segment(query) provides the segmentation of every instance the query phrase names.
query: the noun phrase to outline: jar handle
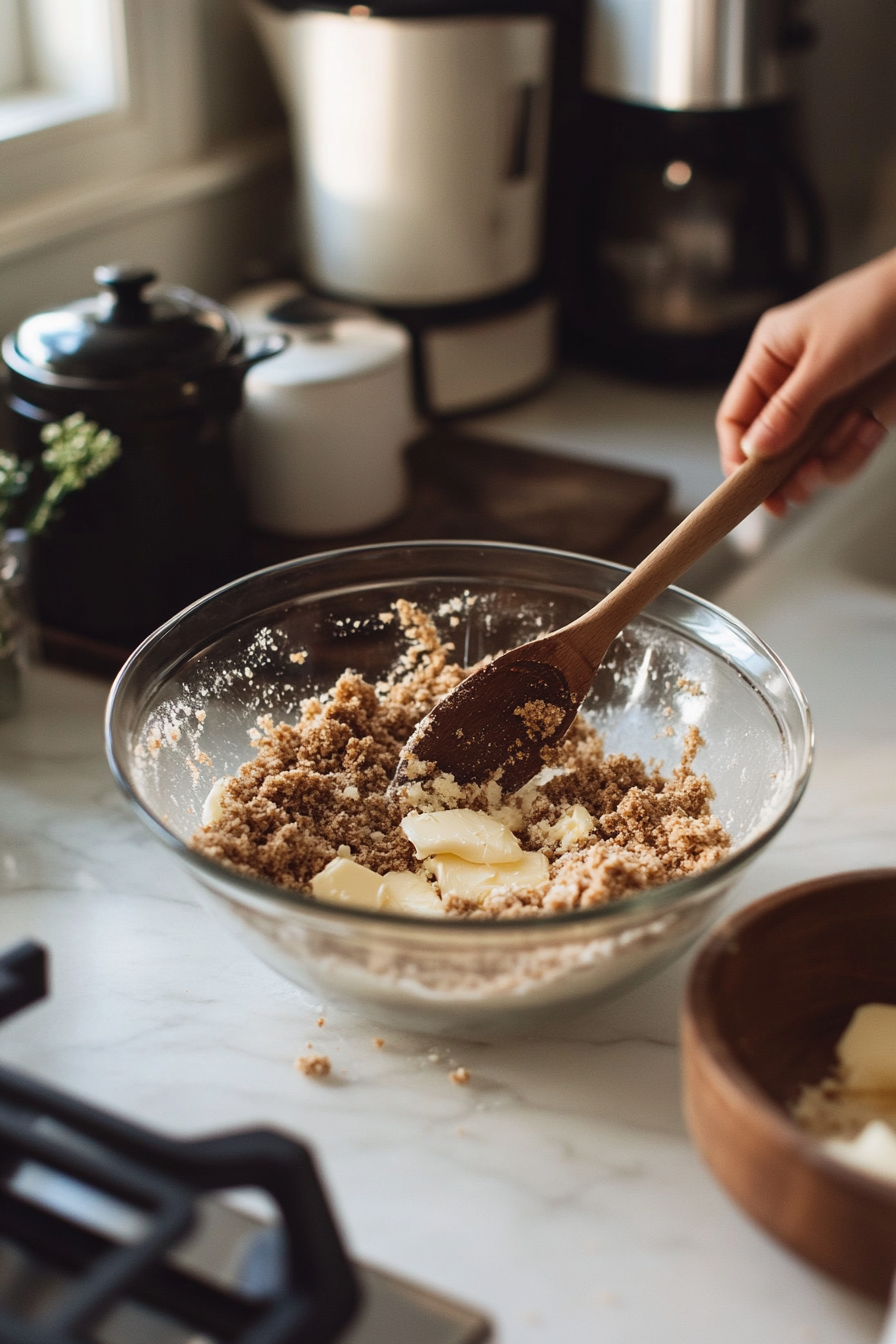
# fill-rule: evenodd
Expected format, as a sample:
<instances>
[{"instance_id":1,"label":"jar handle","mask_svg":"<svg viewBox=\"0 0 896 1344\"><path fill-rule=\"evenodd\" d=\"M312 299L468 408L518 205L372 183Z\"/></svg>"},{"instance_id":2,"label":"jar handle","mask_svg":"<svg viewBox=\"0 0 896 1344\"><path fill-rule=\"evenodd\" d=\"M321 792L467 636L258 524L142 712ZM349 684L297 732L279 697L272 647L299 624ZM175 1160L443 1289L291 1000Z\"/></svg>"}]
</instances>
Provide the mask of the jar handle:
<instances>
[{"instance_id":1,"label":"jar handle","mask_svg":"<svg viewBox=\"0 0 896 1344\"><path fill-rule=\"evenodd\" d=\"M289 334L277 332L258 336L251 336L247 338L244 349L232 357L231 361L234 366L247 371L257 363L282 353L291 342Z\"/></svg>"}]
</instances>

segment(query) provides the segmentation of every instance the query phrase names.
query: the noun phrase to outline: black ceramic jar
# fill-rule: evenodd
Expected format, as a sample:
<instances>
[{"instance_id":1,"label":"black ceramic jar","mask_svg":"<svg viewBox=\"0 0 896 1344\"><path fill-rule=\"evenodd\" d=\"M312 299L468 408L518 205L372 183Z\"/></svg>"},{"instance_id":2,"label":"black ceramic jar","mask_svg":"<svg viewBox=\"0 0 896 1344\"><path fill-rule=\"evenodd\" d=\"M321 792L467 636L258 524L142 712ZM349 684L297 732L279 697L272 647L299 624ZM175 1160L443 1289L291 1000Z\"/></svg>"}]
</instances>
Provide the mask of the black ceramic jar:
<instances>
[{"instance_id":1,"label":"black ceramic jar","mask_svg":"<svg viewBox=\"0 0 896 1344\"><path fill-rule=\"evenodd\" d=\"M154 272L133 266L101 266L94 272L101 294L30 318L3 341L3 358L9 370L8 400L17 452L25 459L40 459L42 426L78 411L121 437L121 455L103 474L66 499L62 516L54 520L36 547L33 575L37 607L43 625L121 647L131 647L188 603L244 572L249 565L246 527L233 469L229 427L241 404L243 379L251 365L282 350L286 340L278 335L248 346L237 318L224 307L185 288L158 284Z\"/></svg>"}]
</instances>

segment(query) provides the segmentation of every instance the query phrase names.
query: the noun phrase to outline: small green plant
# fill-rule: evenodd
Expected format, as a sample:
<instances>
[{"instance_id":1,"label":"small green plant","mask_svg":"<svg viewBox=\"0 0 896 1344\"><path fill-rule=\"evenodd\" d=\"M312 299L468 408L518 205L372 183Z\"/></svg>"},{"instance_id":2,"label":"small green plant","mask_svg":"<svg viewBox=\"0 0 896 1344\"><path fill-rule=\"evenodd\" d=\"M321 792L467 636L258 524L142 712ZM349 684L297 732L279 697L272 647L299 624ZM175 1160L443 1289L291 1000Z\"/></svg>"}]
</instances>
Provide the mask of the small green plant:
<instances>
[{"instance_id":1,"label":"small green plant","mask_svg":"<svg viewBox=\"0 0 896 1344\"><path fill-rule=\"evenodd\" d=\"M33 536L43 532L63 499L69 494L84 487L87 483L107 469L121 455L120 439L107 429L100 429L96 422L88 421L81 412L71 415L61 422L46 425L41 432L41 440L47 445L41 456L42 465L54 477L26 524L27 531Z\"/></svg>"},{"instance_id":2,"label":"small green plant","mask_svg":"<svg viewBox=\"0 0 896 1344\"><path fill-rule=\"evenodd\" d=\"M119 438L78 412L57 423L47 424L40 433L45 446L41 456L43 467L52 479L23 525L31 537L43 532L67 495L83 487L119 457L121 451ZM0 549L4 543L8 515L15 500L26 491L34 463L21 461L15 454L0 450ZM7 589L16 571L16 561L8 559L9 573L0 565L0 669L9 661L7 655L15 649L14 637L18 618ZM4 688L0 676L0 718L10 712L8 704L4 710Z\"/></svg>"},{"instance_id":3,"label":"small green plant","mask_svg":"<svg viewBox=\"0 0 896 1344\"><path fill-rule=\"evenodd\" d=\"M43 532L64 498L72 492L83 488L89 480L99 475L121 455L120 439L107 429L102 429L79 412L71 415L61 422L48 424L41 430L41 441L47 445L41 455L41 463L53 478L25 523L25 529L32 537ZM24 492L28 484L33 463L22 463L15 454L0 451L0 542L5 531L5 520L13 500Z\"/></svg>"},{"instance_id":4,"label":"small green plant","mask_svg":"<svg viewBox=\"0 0 896 1344\"><path fill-rule=\"evenodd\" d=\"M14 499L23 493L27 485L29 477L29 467L21 465L16 455L0 451L0 541L5 530L4 521Z\"/></svg>"}]
</instances>

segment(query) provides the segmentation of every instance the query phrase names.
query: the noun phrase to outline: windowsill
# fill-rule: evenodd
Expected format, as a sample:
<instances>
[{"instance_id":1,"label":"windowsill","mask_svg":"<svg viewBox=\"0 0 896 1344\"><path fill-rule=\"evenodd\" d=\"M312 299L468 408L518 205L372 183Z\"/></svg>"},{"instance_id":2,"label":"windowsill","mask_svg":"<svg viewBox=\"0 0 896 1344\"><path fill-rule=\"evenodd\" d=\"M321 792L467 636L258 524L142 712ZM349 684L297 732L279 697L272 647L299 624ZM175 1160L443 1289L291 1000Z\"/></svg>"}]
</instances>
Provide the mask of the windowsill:
<instances>
[{"instance_id":1,"label":"windowsill","mask_svg":"<svg viewBox=\"0 0 896 1344\"><path fill-rule=\"evenodd\" d=\"M35 198L18 208L0 212L0 266L37 251L71 242L76 237L119 220L146 215L151 211L177 206L230 190L269 170L278 168L288 172L290 161L288 136L283 129L274 128L232 140L189 162L169 165L109 181L90 180Z\"/></svg>"},{"instance_id":2,"label":"windowsill","mask_svg":"<svg viewBox=\"0 0 896 1344\"><path fill-rule=\"evenodd\" d=\"M30 91L10 96L0 97L0 141L8 140L53 126L70 122L111 110L116 104L110 97L90 98L81 95L40 91Z\"/></svg>"}]
</instances>

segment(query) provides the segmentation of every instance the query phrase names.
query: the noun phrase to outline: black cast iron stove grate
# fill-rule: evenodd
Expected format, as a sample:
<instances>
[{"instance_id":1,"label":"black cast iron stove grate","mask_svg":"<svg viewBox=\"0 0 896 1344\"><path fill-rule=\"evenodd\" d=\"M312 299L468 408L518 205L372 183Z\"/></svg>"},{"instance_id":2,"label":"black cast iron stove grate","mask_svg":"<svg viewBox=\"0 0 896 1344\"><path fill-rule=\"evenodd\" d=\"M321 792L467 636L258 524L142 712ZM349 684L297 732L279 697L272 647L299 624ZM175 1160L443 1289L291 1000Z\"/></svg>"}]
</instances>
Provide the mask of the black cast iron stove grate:
<instances>
[{"instance_id":1,"label":"black cast iron stove grate","mask_svg":"<svg viewBox=\"0 0 896 1344\"><path fill-rule=\"evenodd\" d=\"M338 1337L354 1344L437 1339L445 1344L473 1344L488 1337L488 1324L482 1316L373 1270L356 1271L347 1256L310 1153L301 1143L271 1130L244 1131L192 1142L168 1139L104 1113L10 1069L0 1068L0 1344L204 1344L325 1344ZM0 1021L47 995L47 954L41 946L28 941L0 956ZM210 1228L234 1227L248 1236L249 1253L239 1271L222 1271L220 1246L209 1258ZM258 1223L221 1203L220 1193L249 1188L264 1195L279 1215L273 1227ZM361 1279L368 1301L352 1325L362 1296Z\"/></svg>"}]
</instances>

